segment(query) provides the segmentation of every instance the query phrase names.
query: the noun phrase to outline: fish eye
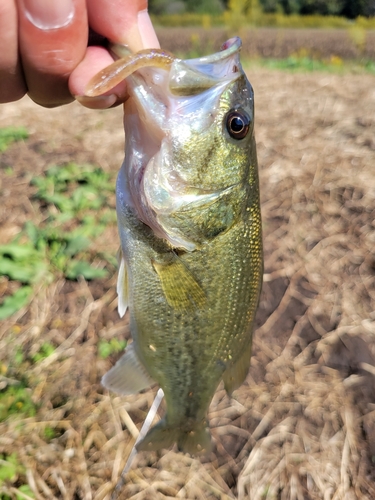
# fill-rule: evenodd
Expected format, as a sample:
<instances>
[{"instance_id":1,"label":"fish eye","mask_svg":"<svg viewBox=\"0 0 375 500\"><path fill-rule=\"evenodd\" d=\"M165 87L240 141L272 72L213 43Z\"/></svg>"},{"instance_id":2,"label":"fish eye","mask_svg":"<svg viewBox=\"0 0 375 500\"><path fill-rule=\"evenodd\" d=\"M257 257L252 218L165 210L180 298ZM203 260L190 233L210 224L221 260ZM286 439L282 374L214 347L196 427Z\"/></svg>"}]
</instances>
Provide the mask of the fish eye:
<instances>
[{"instance_id":1,"label":"fish eye","mask_svg":"<svg viewBox=\"0 0 375 500\"><path fill-rule=\"evenodd\" d=\"M250 119L248 115L244 112L239 110L231 110L226 116L226 128L230 136L235 139L239 140L244 138L247 134L250 128Z\"/></svg>"}]
</instances>

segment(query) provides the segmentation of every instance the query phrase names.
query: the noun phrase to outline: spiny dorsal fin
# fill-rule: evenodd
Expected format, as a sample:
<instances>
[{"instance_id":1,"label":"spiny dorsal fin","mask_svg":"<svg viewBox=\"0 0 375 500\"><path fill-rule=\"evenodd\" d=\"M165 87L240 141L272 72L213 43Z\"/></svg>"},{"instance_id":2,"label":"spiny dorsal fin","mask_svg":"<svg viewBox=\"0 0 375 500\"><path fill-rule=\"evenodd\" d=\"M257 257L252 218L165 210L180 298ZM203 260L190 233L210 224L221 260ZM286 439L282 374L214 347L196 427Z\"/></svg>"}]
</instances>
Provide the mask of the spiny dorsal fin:
<instances>
[{"instance_id":1,"label":"spiny dorsal fin","mask_svg":"<svg viewBox=\"0 0 375 500\"><path fill-rule=\"evenodd\" d=\"M160 279L163 291L169 305L175 309L180 310L185 310L195 308L201 308L205 303L205 295L201 287L197 282L192 274L182 261L176 259L168 263L160 263L153 261L152 264Z\"/></svg>"},{"instance_id":2,"label":"spiny dorsal fin","mask_svg":"<svg viewBox=\"0 0 375 500\"><path fill-rule=\"evenodd\" d=\"M109 390L124 395L135 394L142 390L150 387L154 382L147 372L146 369L139 360L134 348L134 343L133 343L126 347L125 353L109 371L102 377L102 385Z\"/></svg>"},{"instance_id":3,"label":"spiny dorsal fin","mask_svg":"<svg viewBox=\"0 0 375 500\"><path fill-rule=\"evenodd\" d=\"M121 247L118 253L119 264L120 263L119 267L117 284L118 304L118 312L121 319L125 315L128 305L128 281L127 270L125 260L122 254Z\"/></svg>"}]
</instances>

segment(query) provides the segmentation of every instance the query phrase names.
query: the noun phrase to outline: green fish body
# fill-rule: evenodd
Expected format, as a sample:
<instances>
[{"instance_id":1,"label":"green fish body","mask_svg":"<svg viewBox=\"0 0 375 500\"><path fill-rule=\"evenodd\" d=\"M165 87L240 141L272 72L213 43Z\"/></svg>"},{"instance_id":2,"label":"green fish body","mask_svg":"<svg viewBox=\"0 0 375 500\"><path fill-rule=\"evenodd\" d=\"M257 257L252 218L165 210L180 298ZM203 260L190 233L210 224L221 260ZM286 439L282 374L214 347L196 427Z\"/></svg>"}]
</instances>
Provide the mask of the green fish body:
<instances>
[{"instance_id":1,"label":"green fish body","mask_svg":"<svg viewBox=\"0 0 375 500\"><path fill-rule=\"evenodd\" d=\"M260 292L263 272L261 222L256 148L253 129L254 117L253 90L239 62L240 39L227 41L221 52L204 58L184 61L175 59L165 68L141 68L127 78L129 97L125 104L125 159L117 181L117 210L122 253L118 283L119 311L122 316L129 307L132 343L118 362L102 379L106 387L123 394L135 393L156 382L163 389L167 408L165 416L136 447L140 450L152 450L169 447L176 442L180 450L194 454L211 449L206 417L209 405L219 382L223 380L228 394L240 386L247 374L250 360L252 329Z\"/></svg>"}]
</instances>

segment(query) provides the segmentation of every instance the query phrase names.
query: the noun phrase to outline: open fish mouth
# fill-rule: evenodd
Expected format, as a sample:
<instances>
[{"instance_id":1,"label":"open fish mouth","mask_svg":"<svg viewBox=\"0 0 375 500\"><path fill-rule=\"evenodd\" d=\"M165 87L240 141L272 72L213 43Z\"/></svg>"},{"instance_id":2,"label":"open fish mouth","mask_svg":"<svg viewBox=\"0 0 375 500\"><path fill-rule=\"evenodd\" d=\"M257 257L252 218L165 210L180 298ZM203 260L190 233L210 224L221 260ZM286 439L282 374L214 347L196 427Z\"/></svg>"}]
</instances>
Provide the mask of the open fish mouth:
<instances>
[{"instance_id":1,"label":"open fish mouth","mask_svg":"<svg viewBox=\"0 0 375 500\"><path fill-rule=\"evenodd\" d=\"M189 205L210 203L233 186L214 187L210 189L203 188L200 182L192 182L189 173L189 159L185 160L186 169L176 169L176 148L183 150L186 144L203 134L212 126L220 109L219 101L225 90L243 75L239 59L241 40L236 37L225 42L218 53L196 59L182 60L163 50L154 49L141 51L136 54L127 54L102 71L90 82L86 94L92 96L99 95L110 90L123 80L127 81L128 98L124 104L125 149L127 153L124 163L124 170L119 178L118 192L121 193L118 202L131 206L139 219L151 228L156 236L166 239L174 247L181 247L190 251L196 248L195 243L173 234L173 228L166 228L166 217L181 209L188 209ZM118 56L124 55L124 47L114 45L111 50Z\"/></svg>"},{"instance_id":2,"label":"open fish mouth","mask_svg":"<svg viewBox=\"0 0 375 500\"><path fill-rule=\"evenodd\" d=\"M172 66L174 67L171 72L171 91L178 93L188 92L188 95L197 90L210 88L216 82L215 78L222 78L238 71L238 66L232 58L237 55L237 62L239 63L238 55L241 49L241 40L237 37L233 37L224 43L219 52L211 55L189 60L181 60L166 51L157 49L147 49L134 54L129 53L127 47L115 44L111 45L111 51L118 60L94 76L87 85L85 95L92 97L99 96L111 90L117 85L138 70L147 67L161 68L167 70Z\"/></svg>"}]
</instances>

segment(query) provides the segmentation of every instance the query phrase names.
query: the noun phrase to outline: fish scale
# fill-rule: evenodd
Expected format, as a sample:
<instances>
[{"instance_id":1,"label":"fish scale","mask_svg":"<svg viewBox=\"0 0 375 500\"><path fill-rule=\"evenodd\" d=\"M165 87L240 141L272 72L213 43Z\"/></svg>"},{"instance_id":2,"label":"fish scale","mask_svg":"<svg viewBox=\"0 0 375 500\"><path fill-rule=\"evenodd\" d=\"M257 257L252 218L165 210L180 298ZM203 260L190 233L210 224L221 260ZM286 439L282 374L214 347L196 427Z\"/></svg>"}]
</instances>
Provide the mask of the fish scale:
<instances>
[{"instance_id":1,"label":"fish scale","mask_svg":"<svg viewBox=\"0 0 375 500\"><path fill-rule=\"evenodd\" d=\"M164 295L156 275L152 284L148 277L154 272L150 261L161 256L151 254L146 241L144 249L136 248L133 253L131 249L126 249L129 269L134 269L133 280L137 285L134 289L134 294L129 304L131 316L137 326L132 332L135 343L144 346L153 345L156 351L143 349L138 353L143 365L149 367L150 376L159 383L164 391L168 410L170 426L177 421L181 428L181 423L195 415L198 421L204 419L210 400L207 394L212 394L220 381L230 354L234 365L248 342L249 330L257 305L261 278L261 245L251 246L251 239L259 239L260 218L246 223L242 221L210 246L206 246L197 252L187 253L179 257L194 275L201 278L201 285L208 298L205 310L192 310L188 315L171 310L165 302L162 305L159 299ZM247 272L249 254L257 274L253 276ZM144 259L142 268L137 262L140 256L149 253L149 259ZM257 205L259 199L253 194L251 201ZM232 250L222 255L223 246ZM204 380L204 390L201 390L200 380ZM138 224L140 231L144 231L144 225ZM243 310L242 301L248 306ZM128 224L130 217L125 217ZM150 296L149 289L154 290ZM187 395L193 391L192 397ZM214 337L211 332L217 332Z\"/></svg>"}]
</instances>

